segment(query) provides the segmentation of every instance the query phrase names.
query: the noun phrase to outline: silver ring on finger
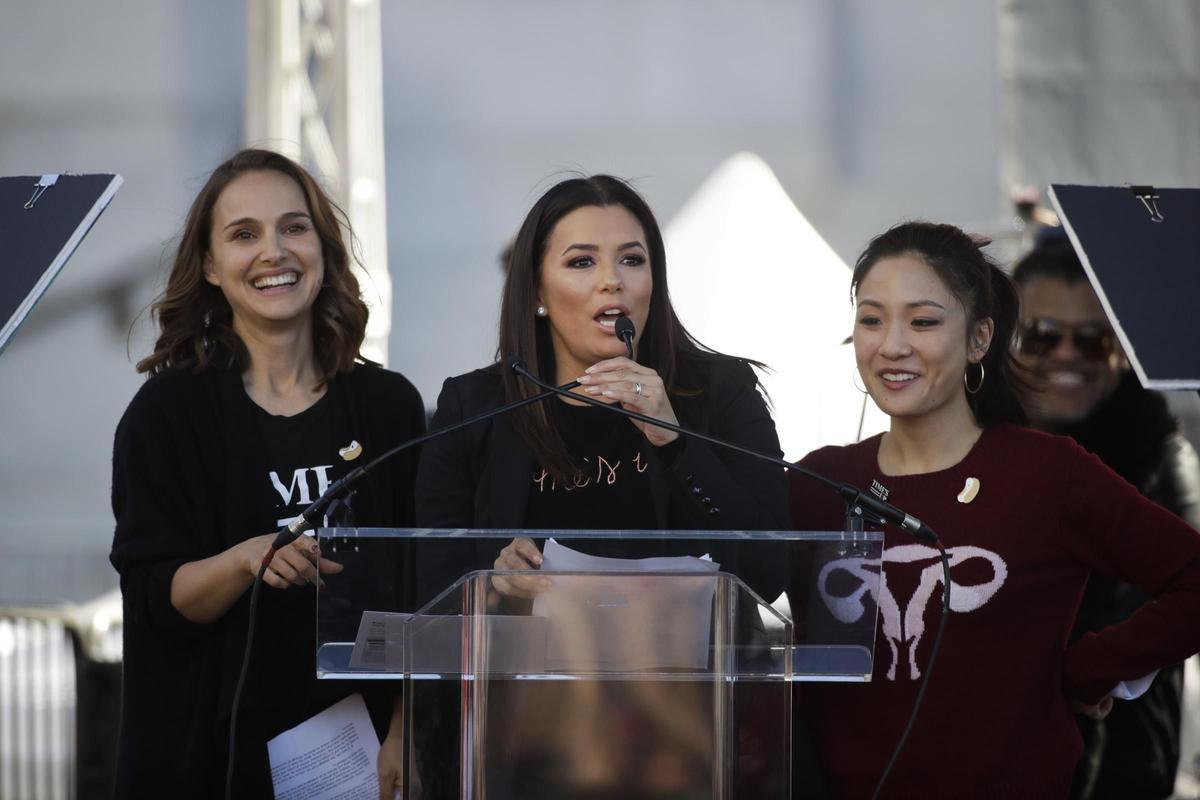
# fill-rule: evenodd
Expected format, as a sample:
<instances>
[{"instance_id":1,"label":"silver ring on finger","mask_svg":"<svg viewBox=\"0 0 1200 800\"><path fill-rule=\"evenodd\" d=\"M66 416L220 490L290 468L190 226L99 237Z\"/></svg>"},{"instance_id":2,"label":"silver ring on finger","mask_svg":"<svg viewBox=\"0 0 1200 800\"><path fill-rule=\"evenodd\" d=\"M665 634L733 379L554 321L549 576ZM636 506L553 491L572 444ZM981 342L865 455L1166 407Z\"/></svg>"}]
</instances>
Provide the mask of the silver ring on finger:
<instances>
[{"instance_id":1,"label":"silver ring on finger","mask_svg":"<svg viewBox=\"0 0 1200 800\"><path fill-rule=\"evenodd\" d=\"M633 389L635 394L641 397L643 393L643 385L639 382L635 382Z\"/></svg>"}]
</instances>

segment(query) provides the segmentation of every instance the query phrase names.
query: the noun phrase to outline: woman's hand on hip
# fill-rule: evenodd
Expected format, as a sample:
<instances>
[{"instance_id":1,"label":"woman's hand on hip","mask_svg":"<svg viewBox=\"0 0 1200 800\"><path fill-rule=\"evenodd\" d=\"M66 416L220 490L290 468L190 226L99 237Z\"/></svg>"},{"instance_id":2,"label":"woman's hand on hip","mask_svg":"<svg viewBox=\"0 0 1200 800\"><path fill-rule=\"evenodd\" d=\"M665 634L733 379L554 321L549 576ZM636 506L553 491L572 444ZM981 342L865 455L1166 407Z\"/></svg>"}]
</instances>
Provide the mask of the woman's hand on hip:
<instances>
[{"instance_id":1,"label":"woman's hand on hip","mask_svg":"<svg viewBox=\"0 0 1200 800\"><path fill-rule=\"evenodd\" d=\"M1074 713L1084 716L1097 721L1103 720L1111 711L1115 702L1112 695L1108 695L1096 704L1092 705L1074 699L1070 699L1070 705Z\"/></svg>"},{"instance_id":2,"label":"woman's hand on hip","mask_svg":"<svg viewBox=\"0 0 1200 800\"><path fill-rule=\"evenodd\" d=\"M678 426L678 421L667 394L663 381L656 371L624 357L617 357L599 362L588 369L580 381L589 396L602 397L620 402L624 408ZM631 420L653 446L660 447L675 441L679 435L675 432L637 420Z\"/></svg>"}]
</instances>

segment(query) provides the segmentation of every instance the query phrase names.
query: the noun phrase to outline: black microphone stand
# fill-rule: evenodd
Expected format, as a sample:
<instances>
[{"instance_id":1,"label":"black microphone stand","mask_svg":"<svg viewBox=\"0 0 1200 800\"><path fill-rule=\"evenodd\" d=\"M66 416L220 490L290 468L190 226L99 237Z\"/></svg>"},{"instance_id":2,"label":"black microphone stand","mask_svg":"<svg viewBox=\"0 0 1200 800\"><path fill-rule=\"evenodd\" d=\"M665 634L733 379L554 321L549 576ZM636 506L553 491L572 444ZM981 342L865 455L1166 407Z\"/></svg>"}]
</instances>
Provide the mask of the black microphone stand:
<instances>
[{"instance_id":1,"label":"black microphone stand","mask_svg":"<svg viewBox=\"0 0 1200 800\"><path fill-rule=\"evenodd\" d=\"M944 583L942 608L937 631L931 646L930 656L906 726L877 784L873 797L877 799L910 734L921 706L939 651L950 608L951 581L948 557L944 547L933 530L916 518L893 506L847 483L839 483L800 466L746 447L626 409L619 405L551 386L529 372L519 358L513 357L508 362L509 368L545 391L609 410L620 415L675 432L679 435L696 439L750 456L798 473L826 485L838 493L846 504L846 532L862 532L864 521L873 524L890 523L916 538L933 544L938 551L942 566Z\"/></svg>"}]
</instances>

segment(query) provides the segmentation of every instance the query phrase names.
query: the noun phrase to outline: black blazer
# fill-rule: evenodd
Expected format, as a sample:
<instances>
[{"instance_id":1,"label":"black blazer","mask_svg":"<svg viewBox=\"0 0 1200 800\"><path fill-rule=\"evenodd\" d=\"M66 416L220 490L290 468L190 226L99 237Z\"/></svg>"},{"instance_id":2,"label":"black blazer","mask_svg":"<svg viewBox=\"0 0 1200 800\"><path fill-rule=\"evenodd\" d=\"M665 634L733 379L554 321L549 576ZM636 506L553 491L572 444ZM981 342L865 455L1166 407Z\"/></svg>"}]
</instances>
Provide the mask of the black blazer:
<instances>
[{"instance_id":1,"label":"black blazer","mask_svg":"<svg viewBox=\"0 0 1200 800\"><path fill-rule=\"evenodd\" d=\"M416 483L416 521L420 527L518 529L524 527L525 511L535 465L531 454L512 426L509 418L501 416L432 441L423 448ZM655 519L647 521L647 528L682 530L784 530L790 528L783 469L751 457L684 437L667 454L649 447L648 464ZM776 430L749 365L731 359L711 363L707 395L707 420L703 432L776 457L781 456ZM437 429L505 403L499 364L445 380L431 427ZM786 550L777 544L741 543L735 546L699 545L711 553L725 571L735 572L770 601L774 599L786 581ZM431 597L468 570L490 568L504 543L479 539L471 545L429 547L418 566L418 588L423 598Z\"/></svg>"}]
</instances>

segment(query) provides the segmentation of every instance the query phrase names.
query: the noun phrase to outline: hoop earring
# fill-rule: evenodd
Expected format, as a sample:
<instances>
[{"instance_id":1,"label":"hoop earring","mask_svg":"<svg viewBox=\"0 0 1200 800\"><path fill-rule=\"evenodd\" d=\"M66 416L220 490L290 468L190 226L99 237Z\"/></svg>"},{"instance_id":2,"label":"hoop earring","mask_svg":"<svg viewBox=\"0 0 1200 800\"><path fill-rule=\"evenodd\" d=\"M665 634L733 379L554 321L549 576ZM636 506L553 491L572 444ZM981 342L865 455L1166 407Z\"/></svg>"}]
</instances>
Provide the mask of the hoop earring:
<instances>
[{"instance_id":1,"label":"hoop earring","mask_svg":"<svg viewBox=\"0 0 1200 800\"><path fill-rule=\"evenodd\" d=\"M204 352L209 352L212 348L213 343L210 336L211 330L211 319L212 315L211 311L206 311L202 321L202 328L200 341L201 347Z\"/></svg>"},{"instance_id":2,"label":"hoop earring","mask_svg":"<svg viewBox=\"0 0 1200 800\"><path fill-rule=\"evenodd\" d=\"M969 394L975 395L980 391L984 383L985 377L985 370L981 361L977 364L980 369L980 377L976 386L972 389L969 384L968 379L969 365L964 372L963 379L964 387Z\"/></svg>"},{"instance_id":3,"label":"hoop earring","mask_svg":"<svg viewBox=\"0 0 1200 800\"><path fill-rule=\"evenodd\" d=\"M548 314L547 310L545 306L539 305L536 310L535 313L537 317L545 318Z\"/></svg>"},{"instance_id":4,"label":"hoop earring","mask_svg":"<svg viewBox=\"0 0 1200 800\"><path fill-rule=\"evenodd\" d=\"M861 379L861 374L856 366L852 372L852 383L859 392L865 395L869 394L867 389L859 385L859 381L855 378Z\"/></svg>"}]
</instances>

